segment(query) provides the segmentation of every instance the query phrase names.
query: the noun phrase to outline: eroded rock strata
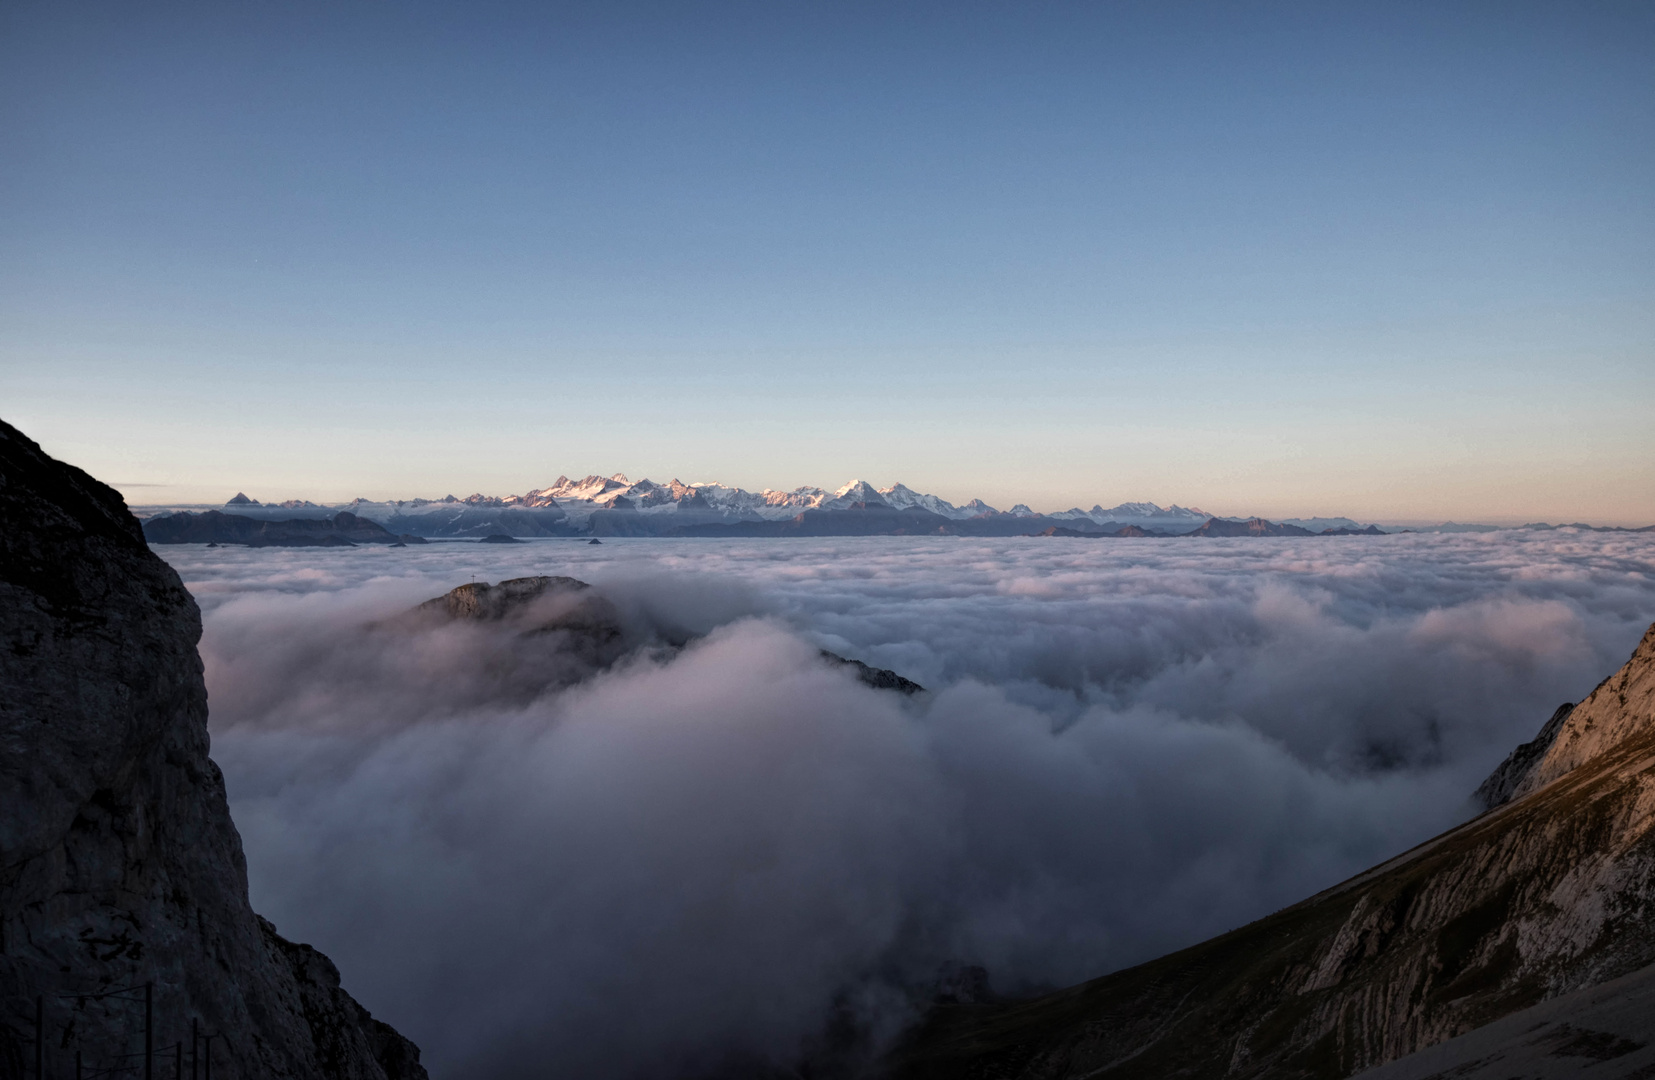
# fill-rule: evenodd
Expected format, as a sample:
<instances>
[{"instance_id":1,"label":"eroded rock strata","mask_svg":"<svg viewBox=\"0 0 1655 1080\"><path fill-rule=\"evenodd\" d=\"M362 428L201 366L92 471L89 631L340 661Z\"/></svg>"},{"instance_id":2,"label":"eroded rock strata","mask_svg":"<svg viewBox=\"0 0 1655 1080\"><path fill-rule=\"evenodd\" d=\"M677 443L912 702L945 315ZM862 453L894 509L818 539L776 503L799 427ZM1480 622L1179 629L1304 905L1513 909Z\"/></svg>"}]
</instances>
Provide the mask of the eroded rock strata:
<instances>
[{"instance_id":1,"label":"eroded rock strata","mask_svg":"<svg viewBox=\"0 0 1655 1080\"><path fill-rule=\"evenodd\" d=\"M423 1080L417 1049L342 991L335 966L314 950L285 940L249 907L244 858L217 766L209 759L206 694L196 645L202 629L198 609L173 570L153 555L119 494L77 469L53 460L15 429L0 422L0 1060L3 1077L34 1076L40 1054L48 1076L73 1076L77 1052L88 1075L122 1064L145 1076L147 1001L148 1060L155 1076L172 1076L180 1046L190 1075L192 1033L207 1036L217 1076L381 1080Z\"/></svg>"},{"instance_id":2,"label":"eroded rock strata","mask_svg":"<svg viewBox=\"0 0 1655 1080\"><path fill-rule=\"evenodd\" d=\"M944 1005L889 1062L895 1075L908 1078L1336 1078L1392 1061L1550 1000L1565 1011L1546 1023L1568 1023L1567 1000L1591 1000L1601 1012L1604 995L1564 998L1655 965L1655 631L1653 626L1626 665L1574 708L1558 710L1536 739L1515 753L1480 791L1496 808L1398 858L1263 920L1178 953L1038 999L1015 1003ZM1609 1010L1631 1016L1608 1038L1618 1047L1655 1043L1655 1014ZM1633 1075L1608 1064L1591 1075ZM1628 1050L1613 1059L1647 1064Z\"/></svg>"}]
</instances>

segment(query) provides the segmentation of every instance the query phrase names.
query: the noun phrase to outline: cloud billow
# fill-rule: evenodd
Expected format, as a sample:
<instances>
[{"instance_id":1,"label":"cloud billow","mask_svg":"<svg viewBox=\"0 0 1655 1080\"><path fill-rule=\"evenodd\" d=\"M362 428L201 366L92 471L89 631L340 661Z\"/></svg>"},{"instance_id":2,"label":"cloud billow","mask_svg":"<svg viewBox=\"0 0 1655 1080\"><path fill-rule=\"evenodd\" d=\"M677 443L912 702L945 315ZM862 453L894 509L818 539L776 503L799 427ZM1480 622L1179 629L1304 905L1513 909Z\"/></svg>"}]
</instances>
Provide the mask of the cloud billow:
<instances>
[{"instance_id":1,"label":"cloud billow","mask_svg":"<svg viewBox=\"0 0 1655 1080\"><path fill-rule=\"evenodd\" d=\"M650 542L368 552L168 550L202 603L215 744L247 848L255 902L287 934L316 943L338 961L351 991L421 1044L437 1075L564 1076L686 1075L822 1052L835 1013L877 1036L911 1018L914 996L944 963L984 964L1004 992L1062 984L1151 957L1268 913L1469 815L1468 791L1513 744L1619 664L1655 612L1655 544L1646 539L1561 534L1164 544L1043 541ZM500 626L368 627L475 574L482 579L560 572L594 582L624 615L631 657L570 687L570 658L523 651ZM871 689L817 659L820 646L899 671L932 689L917 699ZM663 643L703 634L682 651Z\"/></svg>"}]
</instances>

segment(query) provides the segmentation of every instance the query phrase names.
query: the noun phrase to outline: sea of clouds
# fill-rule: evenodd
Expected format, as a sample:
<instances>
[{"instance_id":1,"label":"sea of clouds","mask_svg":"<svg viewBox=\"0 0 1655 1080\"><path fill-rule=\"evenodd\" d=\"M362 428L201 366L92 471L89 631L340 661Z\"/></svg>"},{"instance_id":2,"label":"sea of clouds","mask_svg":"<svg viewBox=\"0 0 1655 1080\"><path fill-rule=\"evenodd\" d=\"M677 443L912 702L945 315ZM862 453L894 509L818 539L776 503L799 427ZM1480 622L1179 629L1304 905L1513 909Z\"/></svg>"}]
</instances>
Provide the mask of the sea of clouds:
<instances>
[{"instance_id":1,"label":"sea of clouds","mask_svg":"<svg viewBox=\"0 0 1655 1080\"><path fill-rule=\"evenodd\" d=\"M1620 665L1655 615L1655 537L1568 532L1289 540L1121 541L921 538L430 545L405 549L160 548L201 602L213 741L247 851L254 905L287 935L327 951L361 1001L419 1043L438 1077L661 1077L868 1054L910 1019L945 965L982 965L1005 994L1061 985L1132 964L1239 925L1326 887L1470 816L1469 791L1518 742ZM561 573L594 583L621 611L637 651L614 669L586 673L549 638L540 657L495 626L369 627L461 583ZM931 691L911 698L870 688L819 660L819 647L895 670Z\"/></svg>"}]
</instances>

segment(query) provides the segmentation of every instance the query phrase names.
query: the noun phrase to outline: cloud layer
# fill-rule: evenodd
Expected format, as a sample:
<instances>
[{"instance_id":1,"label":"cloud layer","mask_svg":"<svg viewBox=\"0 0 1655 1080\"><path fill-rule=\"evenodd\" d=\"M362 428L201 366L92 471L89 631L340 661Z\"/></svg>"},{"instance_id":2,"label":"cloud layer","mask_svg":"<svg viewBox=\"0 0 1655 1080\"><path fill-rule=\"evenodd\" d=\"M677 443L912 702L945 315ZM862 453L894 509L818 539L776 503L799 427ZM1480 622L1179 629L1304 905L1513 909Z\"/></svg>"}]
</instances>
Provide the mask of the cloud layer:
<instances>
[{"instance_id":1,"label":"cloud layer","mask_svg":"<svg viewBox=\"0 0 1655 1080\"><path fill-rule=\"evenodd\" d=\"M1265 914L1396 852L1469 814L1467 793L1514 744L1620 664L1655 613L1655 539L1601 534L1511 534L1290 541L1153 542L897 540L457 545L391 551L165 550L202 602L214 741L247 848L254 903L284 931L333 955L353 993L421 1044L438 1076L518 1076L667 1076L830 1053L846 1024L876 1040L911 1016L914 998L945 963L984 964L1004 992L1062 984L1151 957ZM638 652L571 689L551 689L579 658L530 650L485 626L388 633L366 625L465 581L559 572L592 581L623 611ZM816 659L818 646L895 670L933 689L915 700L870 689ZM685 633L704 636L681 652L657 644Z\"/></svg>"}]
</instances>

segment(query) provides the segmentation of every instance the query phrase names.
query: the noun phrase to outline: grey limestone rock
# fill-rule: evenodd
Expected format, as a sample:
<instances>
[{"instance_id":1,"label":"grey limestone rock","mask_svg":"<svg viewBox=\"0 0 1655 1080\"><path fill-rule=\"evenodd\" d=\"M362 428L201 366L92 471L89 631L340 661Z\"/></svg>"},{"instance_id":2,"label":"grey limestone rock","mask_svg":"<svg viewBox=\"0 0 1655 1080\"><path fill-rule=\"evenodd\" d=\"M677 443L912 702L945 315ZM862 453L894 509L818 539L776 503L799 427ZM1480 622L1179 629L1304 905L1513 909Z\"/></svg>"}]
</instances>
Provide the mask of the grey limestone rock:
<instances>
[{"instance_id":1,"label":"grey limestone rock","mask_svg":"<svg viewBox=\"0 0 1655 1080\"><path fill-rule=\"evenodd\" d=\"M1477 789L1474 798L1488 810L1508 802L1530 772L1543 760L1555 741L1565 721L1574 708L1574 703L1565 703L1558 707L1534 739L1518 746Z\"/></svg>"},{"instance_id":2,"label":"grey limestone rock","mask_svg":"<svg viewBox=\"0 0 1655 1080\"><path fill-rule=\"evenodd\" d=\"M151 1069L170 1076L180 1044L187 1059L193 1031L212 1036L213 1064L221 1077L338 1078L345 1080L424 1080L416 1048L344 993L333 965L313 949L286 941L250 909L241 841L231 820L220 771L209 757L206 694L196 645L202 629L198 609L174 571L152 553L117 493L79 470L54 460L17 430L0 422L0 1076L33 1076L39 1053L48 1075L72 1075L77 1052L88 1071L126 1064L144 1076L146 995ZM95 996L129 986L137 990L112 997Z\"/></svg>"}]
</instances>

